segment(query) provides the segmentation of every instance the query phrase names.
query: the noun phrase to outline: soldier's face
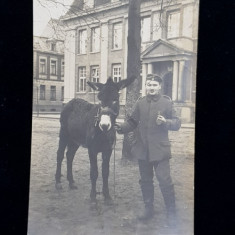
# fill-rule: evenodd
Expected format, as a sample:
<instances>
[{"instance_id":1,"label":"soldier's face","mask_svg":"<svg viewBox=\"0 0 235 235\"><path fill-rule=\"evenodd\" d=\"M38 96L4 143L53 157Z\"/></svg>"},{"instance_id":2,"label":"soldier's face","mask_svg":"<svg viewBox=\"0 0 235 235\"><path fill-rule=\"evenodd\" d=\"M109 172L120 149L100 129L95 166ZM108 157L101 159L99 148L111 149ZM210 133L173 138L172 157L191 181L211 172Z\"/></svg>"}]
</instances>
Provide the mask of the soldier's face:
<instances>
[{"instance_id":1,"label":"soldier's face","mask_svg":"<svg viewBox=\"0 0 235 235\"><path fill-rule=\"evenodd\" d=\"M159 94L161 88L161 84L159 82L155 81L148 80L147 79L146 84L145 88L146 86L146 91L147 95L154 95Z\"/></svg>"}]
</instances>

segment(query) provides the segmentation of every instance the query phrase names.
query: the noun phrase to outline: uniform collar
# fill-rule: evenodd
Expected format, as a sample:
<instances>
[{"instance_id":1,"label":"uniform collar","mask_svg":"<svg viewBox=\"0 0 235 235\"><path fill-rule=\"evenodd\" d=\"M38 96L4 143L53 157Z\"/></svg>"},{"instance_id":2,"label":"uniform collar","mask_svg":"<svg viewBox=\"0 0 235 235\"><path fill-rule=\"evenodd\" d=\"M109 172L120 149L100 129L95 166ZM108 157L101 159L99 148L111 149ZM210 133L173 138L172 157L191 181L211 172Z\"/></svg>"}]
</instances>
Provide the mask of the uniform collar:
<instances>
[{"instance_id":1,"label":"uniform collar","mask_svg":"<svg viewBox=\"0 0 235 235\"><path fill-rule=\"evenodd\" d=\"M148 102L152 102L150 101L155 102L156 102L160 99L161 95L159 94L157 95L147 95L146 98Z\"/></svg>"}]
</instances>

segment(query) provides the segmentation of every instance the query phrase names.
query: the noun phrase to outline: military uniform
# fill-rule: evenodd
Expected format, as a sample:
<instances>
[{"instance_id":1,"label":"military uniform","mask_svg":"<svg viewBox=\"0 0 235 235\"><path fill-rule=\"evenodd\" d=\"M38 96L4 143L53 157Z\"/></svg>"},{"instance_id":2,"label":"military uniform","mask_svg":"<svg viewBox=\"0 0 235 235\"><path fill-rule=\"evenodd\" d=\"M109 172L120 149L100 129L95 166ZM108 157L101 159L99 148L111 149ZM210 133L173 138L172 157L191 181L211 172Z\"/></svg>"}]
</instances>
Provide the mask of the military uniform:
<instances>
[{"instance_id":1,"label":"military uniform","mask_svg":"<svg viewBox=\"0 0 235 235\"><path fill-rule=\"evenodd\" d=\"M153 171L154 169L163 196L168 213L175 213L175 195L170 172L169 160L171 157L171 153L170 144L168 136L168 130L175 131L179 130L181 123L180 119L176 115L176 113L172 105L172 101L162 95L158 94L153 96L149 95L139 99L134 106L132 113L125 123L120 124L121 129L118 133L127 133L137 128L137 132L136 141L131 150L133 154L138 159L140 175L140 184L145 205L146 208L153 208L154 195L153 176ZM158 115L162 115L167 121L157 126L156 120Z\"/></svg>"}]
</instances>

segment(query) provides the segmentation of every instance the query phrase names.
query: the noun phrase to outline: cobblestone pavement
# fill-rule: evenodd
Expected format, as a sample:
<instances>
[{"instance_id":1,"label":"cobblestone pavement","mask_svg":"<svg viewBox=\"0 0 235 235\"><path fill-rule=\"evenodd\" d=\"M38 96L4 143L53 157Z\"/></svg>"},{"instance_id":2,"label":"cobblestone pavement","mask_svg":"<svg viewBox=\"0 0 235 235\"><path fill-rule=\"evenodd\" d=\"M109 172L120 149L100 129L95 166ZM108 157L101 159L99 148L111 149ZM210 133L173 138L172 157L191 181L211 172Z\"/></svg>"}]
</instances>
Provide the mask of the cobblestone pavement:
<instances>
[{"instance_id":1,"label":"cobblestone pavement","mask_svg":"<svg viewBox=\"0 0 235 235\"><path fill-rule=\"evenodd\" d=\"M28 234L33 235L91 235L95 234L120 235L140 235L144 234L151 235L156 234L161 235L165 234L170 235L178 234L183 235L189 235L193 234L194 171L194 129L190 128L183 128L176 132L170 132L170 139L172 143L172 154L171 165L172 177L175 185L177 210L178 214L178 225L177 229L172 230L166 227L165 208L158 184L155 178L155 207L156 213L153 219L146 224L140 223L136 221L136 217L143 209L143 204L140 189L138 182L139 176L137 164L129 161L125 162L121 161L122 139L122 135L117 135L117 142L115 150L116 161L115 162L115 196L114 193L114 157L112 156L110 167L110 175L109 179L110 189L110 193L114 200L114 205L108 206L103 203L103 199L101 195L97 196L98 202L96 206L91 205L89 201L90 186L89 171L89 161L86 148L79 148L74 159L73 169L74 177L79 190L69 190L66 178L66 159L64 159L62 167L62 180L63 190L58 192L55 188L55 182L54 178L56 166L56 153L58 145L59 119L40 118L34 117L32 129L30 192L28 230ZM102 178L100 173L97 183L97 190L101 192L102 186ZM98 155L98 160L99 172L101 172L101 157Z\"/></svg>"}]
</instances>

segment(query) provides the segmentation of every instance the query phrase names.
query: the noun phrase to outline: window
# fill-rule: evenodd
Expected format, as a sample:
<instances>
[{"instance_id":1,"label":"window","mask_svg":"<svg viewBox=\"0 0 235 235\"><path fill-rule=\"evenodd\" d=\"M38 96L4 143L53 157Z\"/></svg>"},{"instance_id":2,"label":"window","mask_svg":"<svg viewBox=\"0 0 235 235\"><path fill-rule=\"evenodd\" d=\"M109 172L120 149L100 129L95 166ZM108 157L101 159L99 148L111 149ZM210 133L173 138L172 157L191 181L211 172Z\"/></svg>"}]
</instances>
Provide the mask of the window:
<instances>
[{"instance_id":1,"label":"window","mask_svg":"<svg viewBox=\"0 0 235 235\"><path fill-rule=\"evenodd\" d=\"M79 48L78 53L81 54L86 54L87 42L87 30L80 30L79 33Z\"/></svg>"},{"instance_id":2,"label":"window","mask_svg":"<svg viewBox=\"0 0 235 235\"><path fill-rule=\"evenodd\" d=\"M121 49L122 47L122 23L117 23L113 25L113 49Z\"/></svg>"},{"instance_id":3,"label":"window","mask_svg":"<svg viewBox=\"0 0 235 235\"><path fill-rule=\"evenodd\" d=\"M84 4L84 9L89 8L93 8L94 6L94 0L83 0Z\"/></svg>"},{"instance_id":4,"label":"window","mask_svg":"<svg viewBox=\"0 0 235 235\"><path fill-rule=\"evenodd\" d=\"M56 43L51 43L51 51L56 51Z\"/></svg>"},{"instance_id":5,"label":"window","mask_svg":"<svg viewBox=\"0 0 235 235\"><path fill-rule=\"evenodd\" d=\"M86 90L86 67L79 67L78 70L78 76L77 91L80 92L85 92Z\"/></svg>"},{"instance_id":6,"label":"window","mask_svg":"<svg viewBox=\"0 0 235 235\"><path fill-rule=\"evenodd\" d=\"M184 7L183 14L183 20L182 35L188 37L192 37L193 33L193 6L189 6L185 8Z\"/></svg>"},{"instance_id":7,"label":"window","mask_svg":"<svg viewBox=\"0 0 235 235\"><path fill-rule=\"evenodd\" d=\"M112 0L95 0L94 3L95 1L95 6L97 6L105 4L110 2Z\"/></svg>"},{"instance_id":8,"label":"window","mask_svg":"<svg viewBox=\"0 0 235 235\"><path fill-rule=\"evenodd\" d=\"M45 85L40 85L40 100L45 100Z\"/></svg>"},{"instance_id":9,"label":"window","mask_svg":"<svg viewBox=\"0 0 235 235\"><path fill-rule=\"evenodd\" d=\"M57 73L57 61L55 60L51 60L50 73L52 75L56 75Z\"/></svg>"},{"instance_id":10,"label":"window","mask_svg":"<svg viewBox=\"0 0 235 235\"><path fill-rule=\"evenodd\" d=\"M99 82L99 67L97 66L92 66L91 69L91 81L94 82Z\"/></svg>"},{"instance_id":11,"label":"window","mask_svg":"<svg viewBox=\"0 0 235 235\"><path fill-rule=\"evenodd\" d=\"M151 37L151 29L150 31L151 23L151 18L149 17L145 17L141 19L141 38L142 42L147 42L151 40L150 35Z\"/></svg>"},{"instance_id":12,"label":"window","mask_svg":"<svg viewBox=\"0 0 235 235\"><path fill-rule=\"evenodd\" d=\"M39 73L41 74L45 74L46 72L46 59L40 59L39 66Z\"/></svg>"},{"instance_id":13,"label":"window","mask_svg":"<svg viewBox=\"0 0 235 235\"><path fill-rule=\"evenodd\" d=\"M114 82L119 82L121 79L121 65L119 64L115 65L113 65L112 73L114 73L112 75Z\"/></svg>"},{"instance_id":14,"label":"window","mask_svg":"<svg viewBox=\"0 0 235 235\"><path fill-rule=\"evenodd\" d=\"M168 19L167 36L168 38L179 37L180 23L180 13L178 12L173 12L168 15Z\"/></svg>"},{"instance_id":15,"label":"window","mask_svg":"<svg viewBox=\"0 0 235 235\"><path fill-rule=\"evenodd\" d=\"M64 68L65 64L63 59L61 62L61 76L64 76Z\"/></svg>"},{"instance_id":16,"label":"window","mask_svg":"<svg viewBox=\"0 0 235 235\"><path fill-rule=\"evenodd\" d=\"M51 86L50 89L50 99L51 101L55 101L56 99L56 86Z\"/></svg>"},{"instance_id":17,"label":"window","mask_svg":"<svg viewBox=\"0 0 235 235\"><path fill-rule=\"evenodd\" d=\"M99 52L100 50L100 28L98 27L94 28L92 28L91 31L91 52Z\"/></svg>"},{"instance_id":18,"label":"window","mask_svg":"<svg viewBox=\"0 0 235 235\"><path fill-rule=\"evenodd\" d=\"M64 86L62 86L61 89L61 101L64 101Z\"/></svg>"}]
</instances>

